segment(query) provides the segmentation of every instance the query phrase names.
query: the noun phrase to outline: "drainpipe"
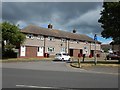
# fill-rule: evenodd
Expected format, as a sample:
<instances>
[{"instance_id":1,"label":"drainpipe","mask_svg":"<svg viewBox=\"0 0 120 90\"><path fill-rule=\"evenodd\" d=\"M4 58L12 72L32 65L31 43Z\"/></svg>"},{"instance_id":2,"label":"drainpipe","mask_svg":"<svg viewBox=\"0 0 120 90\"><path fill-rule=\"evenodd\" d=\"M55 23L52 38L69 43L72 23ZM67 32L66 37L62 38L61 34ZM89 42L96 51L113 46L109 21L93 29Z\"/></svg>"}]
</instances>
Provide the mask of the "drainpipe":
<instances>
[{"instance_id":1,"label":"drainpipe","mask_svg":"<svg viewBox=\"0 0 120 90\"><path fill-rule=\"evenodd\" d=\"M69 48L69 39L68 41L68 46L67 44L68 48L68 52L70 55Z\"/></svg>"},{"instance_id":2,"label":"drainpipe","mask_svg":"<svg viewBox=\"0 0 120 90\"><path fill-rule=\"evenodd\" d=\"M91 54L91 41L90 43L90 56Z\"/></svg>"},{"instance_id":3,"label":"drainpipe","mask_svg":"<svg viewBox=\"0 0 120 90\"><path fill-rule=\"evenodd\" d=\"M44 35L44 53L45 55L45 51L46 41L46 37Z\"/></svg>"},{"instance_id":4,"label":"drainpipe","mask_svg":"<svg viewBox=\"0 0 120 90\"><path fill-rule=\"evenodd\" d=\"M65 51L67 54L67 40L66 38L65 47Z\"/></svg>"}]
</instances>

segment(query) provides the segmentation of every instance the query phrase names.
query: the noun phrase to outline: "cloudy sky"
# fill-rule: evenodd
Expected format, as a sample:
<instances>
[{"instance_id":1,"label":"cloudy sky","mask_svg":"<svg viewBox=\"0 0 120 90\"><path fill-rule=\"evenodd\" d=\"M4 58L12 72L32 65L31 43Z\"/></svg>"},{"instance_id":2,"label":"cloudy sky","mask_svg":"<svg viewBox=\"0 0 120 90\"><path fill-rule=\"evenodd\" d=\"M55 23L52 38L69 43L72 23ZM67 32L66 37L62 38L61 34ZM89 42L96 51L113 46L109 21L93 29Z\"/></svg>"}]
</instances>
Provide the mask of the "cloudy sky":
<instances>
[{"instance_id":1,"label":"cloudy sky","mask_svg":"<svg viewBox=\"0 0 120 90\"><path fill-rule=\"evenodd\" d=\"M47 28L47 26L50 22L52 24L54 29L57 29L72 32L73 28L77 30L77 33L85 34L91 37L93 37L95 33L98 34L98 40L104 43L108 43L112 40L110 39L103 39L100 34L102 30L101 26L100 28L100 23L98 23L98 19L100 18L100 12L102 9L102 2L3 2L2 5L2 20L11 22L15 24L19 24L20 28L23 28L30 24L33 24L38 25L38 26Z\"/></svg>"}]
</instances>

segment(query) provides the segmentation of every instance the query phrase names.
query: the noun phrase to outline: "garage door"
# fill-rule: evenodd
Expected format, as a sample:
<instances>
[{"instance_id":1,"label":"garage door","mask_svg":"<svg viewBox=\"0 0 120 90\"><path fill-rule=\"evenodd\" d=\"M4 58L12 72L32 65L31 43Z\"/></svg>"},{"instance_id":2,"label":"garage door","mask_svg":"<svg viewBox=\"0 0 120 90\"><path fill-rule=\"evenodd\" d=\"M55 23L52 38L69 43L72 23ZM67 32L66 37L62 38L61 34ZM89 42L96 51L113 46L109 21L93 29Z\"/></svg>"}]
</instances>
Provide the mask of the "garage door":
<instances>
[{"instance_id":1,"label":"garage door","mask_svg":"<svg viewBox=\"0 0 120 90\"><path fill-rule=\"evenodd\" d=\"M27 46L26 49L26 57L37 57L37 47L29 46Z\"/></svg>"}]
</instances>

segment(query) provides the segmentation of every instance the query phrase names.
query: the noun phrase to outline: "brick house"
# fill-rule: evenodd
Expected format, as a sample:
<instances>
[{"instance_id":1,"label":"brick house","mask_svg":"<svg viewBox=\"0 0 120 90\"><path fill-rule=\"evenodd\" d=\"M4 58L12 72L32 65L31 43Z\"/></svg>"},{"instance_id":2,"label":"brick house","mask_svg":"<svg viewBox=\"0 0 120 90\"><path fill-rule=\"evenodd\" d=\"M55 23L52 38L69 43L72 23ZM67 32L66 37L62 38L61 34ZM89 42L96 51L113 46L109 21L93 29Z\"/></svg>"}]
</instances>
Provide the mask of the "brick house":
<instances>
[{"instance_id":1,"label":"brick house","mask_svg":"<svg viewBox=\"0 0 120 90\"><path fill-rule=\"evenodd\" d=\"M19 56L22 57L44 57L44 53L49 53L50 56L54 56L56 53L61 52L65 52L70 54L70 56L78 56L78 53L81 53L81 56L84 52L88 57L91 53L93 57L93 55L95 47L94 43L95 41L91 38L87 36L82 34L77 34L73 29L73 33L63 31L54 29L51 27L54 27L50 24L49 23L48 28L42 28L34 25L30 25L20 31L26 35L26 39L24 43L21 46L20 44ZM96 51L100 52L101 48L101 43L97 41L96 47Z\"/></svg>"}]
</instances>

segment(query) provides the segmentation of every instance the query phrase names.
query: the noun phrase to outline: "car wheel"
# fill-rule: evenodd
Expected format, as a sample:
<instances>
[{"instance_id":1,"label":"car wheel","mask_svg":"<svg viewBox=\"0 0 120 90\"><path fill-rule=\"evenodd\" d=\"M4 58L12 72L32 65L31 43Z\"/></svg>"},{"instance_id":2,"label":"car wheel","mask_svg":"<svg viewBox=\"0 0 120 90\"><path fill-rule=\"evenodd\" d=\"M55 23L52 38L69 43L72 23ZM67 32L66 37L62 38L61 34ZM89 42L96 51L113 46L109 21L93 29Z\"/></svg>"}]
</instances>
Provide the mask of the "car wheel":
<instances>
[{"instance_id":1,"label":"car wheel","mask_svg":"<svg viewBox=\"0 0 120 90\"><path fill-rule=\"evenodd\" d=\"M62 61L64 61L64 58L62 58Z\"/></svg>"}]
</instances>

